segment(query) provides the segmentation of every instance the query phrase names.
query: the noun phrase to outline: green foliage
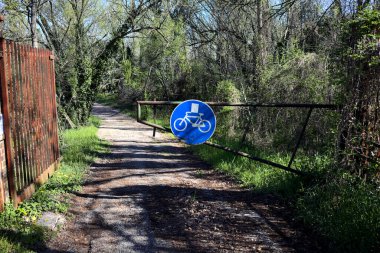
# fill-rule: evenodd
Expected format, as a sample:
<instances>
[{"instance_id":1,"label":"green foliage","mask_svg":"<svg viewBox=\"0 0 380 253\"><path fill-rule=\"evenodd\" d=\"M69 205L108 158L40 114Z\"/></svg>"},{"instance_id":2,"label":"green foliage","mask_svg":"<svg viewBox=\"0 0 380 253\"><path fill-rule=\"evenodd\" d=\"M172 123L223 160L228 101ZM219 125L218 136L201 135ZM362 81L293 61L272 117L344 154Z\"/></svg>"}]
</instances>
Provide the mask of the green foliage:
<instances>
[{"instance_id":1,"label":"green foliage","mask_svg":"<svg viewBox=\"0 0 380 253\"><path fill-rule=\"evenodd\" d=\"M235 103L240 101L240 93L235 84L230 80L223 80L218 82L216 88L215 99L216 101L225 102Z\"/></svg>"},{"instance_id":2,"label":"green foliage","mask_svg":"<svg viewBox=\"0 0 380 253\"><path fill-rule=\"evenodd\" d=\"M348 174L336 175L327 174L326 181L317 184L305 190L305 193L297 200L297 207L300 219L313 228L324 237L329 248L333 252L376 252L380 247L380 191L375 186L363 183L361 179L352 176Z\"/></svg>"},{"instance_id":3,"label":"green foliage","mask_svg":"<svg viewBox=\"0 0 380 253\"><path fill-rule=\"evenodd\" d=\"M177 100L177 96L183 96L190 93L192 86L188 84L187 77L191 71L188 56L187 58L188 50L186 44L185 24L181 18L175 19L167 17L162 21L162 15L157 15L154 20L154 24L160 24L161 29L158 31L147 31L147 38L139 42L140 50L140 56L139 63L141 67L141 71L147 72L147 77L146 84L149 88L146 99L161 98Z\"/></svg>"},{"instance_id":4,"label":"green foliage","mask_svg":"<svg viewBox=\"0 0 380 253\"><path fill-rule=\"evenodd\" d=\"M379 30L380 24L380 11L375 9L366 9L359 12L357 17L345 23L345 33L343 36L346 38L354 38L353 42L356 44L352 47L349 47L347 52L348 56L355 60L359 61L360 59L364 63L369 65L370 67L374 67L380 64L379 46L378 43L380 39L380 34Z\"/></svg>"},{"instance_id":5,"label":"green foliage","mask_svg":"<svg viewBox=\"0 0 380 253\"><path fill-rule=\"evenodd\" d=\"M260 93L264 95L260 100L269 101L308 103L323 103L331 98L335 91L335 87L329 83L329 73L327 63L327 57L325 56L314 53L305 53L298 49L292 49L280 63L275 62L267 67L262 73L262 78L263 84Z\"/></svg>"},{"instance_id":6,"label":"green foliage","mask_svg":"<svg viewBox=\"0 0 380 253\"><path fill-rule=\"evenodd\" d=\"M31 253L34 251L28 250L25 248L19 243L10 243L7 239L0 237L0 252L5 253L16 253L14 252L21 253Z\"/></svg>"},{"instance_id":7,"label":"green foliage","mask_svg":"<svg viewBox=\"0 0 380 253\"><path fill-rule=\"evenodd\" d=\"M379 29L380 21L380 11L370 6L362 7L354 16L343 23L342 44L339 51L341 60L345 65L341 73L345 77L340 79L345 92L342 96L345 104L342 115L341 128L341 136L339 144L339 151L342 165L346 170L359 176L368 181L379 184L379 178L378 149L372 144L378 143L380 136L380 120L378 116L380 111L379 100L379 96L380 88L379 84L380 62L380 33Z\"/></svg>"},{"instance_id":8,"label":"green foliage","mask_svg":"<svg viewBox=\"0 0 380 253\"><path fill-rule=\"evenodd\" d=\"M33 194L32 198L19 204L18 208L15 210L11 204L7 205L4 212L0 214L0 248L5 250L0 252L25 252L23 247L35 249L42 246L43 242L52 234L34 224L44 211L49 211L63 213L67 212L69 205L69 194L80 190L83 178L89 165L98 153L107 152L103 142L99 140L96 134L100 121L98 118L91 117L89 121L93 124L76 129L68 130L62 133L63 140L61 146L61 150L63 159L60 165L60 167L46 183L39 187L37 191Z\"/></svg>"}]
</instances>

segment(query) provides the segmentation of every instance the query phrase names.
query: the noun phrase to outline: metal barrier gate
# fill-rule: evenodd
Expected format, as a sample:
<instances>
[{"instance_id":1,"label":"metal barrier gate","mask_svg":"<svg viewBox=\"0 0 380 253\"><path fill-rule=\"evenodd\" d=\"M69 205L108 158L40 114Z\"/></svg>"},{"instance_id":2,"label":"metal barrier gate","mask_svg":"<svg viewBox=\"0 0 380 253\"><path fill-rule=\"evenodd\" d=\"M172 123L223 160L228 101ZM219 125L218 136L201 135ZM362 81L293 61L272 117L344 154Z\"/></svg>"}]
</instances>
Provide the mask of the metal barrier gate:
<instances>
[{"instance_id":1,"label":"metal barrier gate","mask_svg":"<svg viewBox=\"0 0 380 253\"><path fill-rule=\"evenodd\" d=\"M321 109L336 110L341 107L336 105L330 104L297 104L275 103L272 104L268 103L267 104L261 103L234 103L212 102L205 102L211 106L253 107L266 107L289 108L309 108L308 112L303 123L301 131L297 139L297 141L287 166L270 161L269 160L254 156L241 151L236 150L208 141L203 144L226 151L234 154L240 156L275 167L301 176L306 176L305 172L295 169L291 167L293 163L295 158L302 139L304 135L306 129L311 115L314 109ZM137 101L137 121L143 124L153 127L153 135L155 135L156 128L157 129L167 132L171 132L170 129L156 124L145 121L141 119L141 105L151 105L155 106L160 105L177 105L181 103L180 101Z\"/></svg>"}]
</instances>

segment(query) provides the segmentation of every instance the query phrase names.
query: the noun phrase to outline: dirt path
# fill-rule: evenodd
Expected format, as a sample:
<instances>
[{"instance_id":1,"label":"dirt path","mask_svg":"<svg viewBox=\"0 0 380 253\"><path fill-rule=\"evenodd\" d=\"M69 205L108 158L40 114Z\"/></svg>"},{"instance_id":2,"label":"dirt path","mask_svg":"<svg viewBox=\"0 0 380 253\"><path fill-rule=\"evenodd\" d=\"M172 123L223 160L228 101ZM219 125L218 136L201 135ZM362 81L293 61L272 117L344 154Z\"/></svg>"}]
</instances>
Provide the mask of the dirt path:
<instances>
[{"instance_id":1,"label":"dirt path","mask_svg":"<svg viewBox=\"0 0 380 253\"><path fill-rule=\"evenodd\" d=\"M99 159L92 167L82 192L76 194L70 212L75 216L48 245L46 252L222 252L316 252L316 248L304 234L295 228L285 218L290 217L286 210L273 196L255 196L250 191L242 189L222 176L209 170L209 166L188 152L184 146L159 134L156 139L152 139L152 129L138 123L134 120L106 106L95 105L93 114L102 118L102 124L98 133L99 137L111 142L111 153Z\"/></svg>"}]
</instances>

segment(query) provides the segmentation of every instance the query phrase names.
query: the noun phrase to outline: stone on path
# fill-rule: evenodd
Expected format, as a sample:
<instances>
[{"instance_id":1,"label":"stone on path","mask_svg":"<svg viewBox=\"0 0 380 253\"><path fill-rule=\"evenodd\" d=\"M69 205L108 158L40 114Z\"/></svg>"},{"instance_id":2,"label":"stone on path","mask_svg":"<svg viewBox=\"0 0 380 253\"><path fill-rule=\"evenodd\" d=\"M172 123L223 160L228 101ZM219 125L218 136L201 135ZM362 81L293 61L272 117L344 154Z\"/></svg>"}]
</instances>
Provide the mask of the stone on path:
<instances>
[{"instance_id":1,"label":"stone on path","mask_svg":"<svg viewBox=\"0 0 380 253\"><path fill-rule=\"evenodd\" d=\"M45 212L41 215L43 216L37 221L37 225L39 225L47 228L53 231L57 231L61 226L63 226L66 221L66 220L64 215L51 212Z\"/></svg>"}]
</instances>

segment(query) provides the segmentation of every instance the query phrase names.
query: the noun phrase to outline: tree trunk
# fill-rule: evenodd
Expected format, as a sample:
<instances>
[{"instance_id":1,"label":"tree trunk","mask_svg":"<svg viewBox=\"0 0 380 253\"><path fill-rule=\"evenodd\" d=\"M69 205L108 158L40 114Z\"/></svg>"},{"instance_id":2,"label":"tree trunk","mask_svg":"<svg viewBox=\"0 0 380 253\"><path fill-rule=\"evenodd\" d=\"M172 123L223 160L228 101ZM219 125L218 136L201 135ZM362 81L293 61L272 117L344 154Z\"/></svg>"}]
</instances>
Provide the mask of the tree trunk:
<instances>
[{"instance_id":1,"label":"tree trunk","mask_svg":"<svg viewBox=\"0 0 380 253\"><path fill-rule=\"evenodd\" d=\"M37 0L31 0L30 5L30 29L31 33L32 47L37 48L38 48L38 44L36 28L37 22Z\"/></svg>"}]
</instances>

